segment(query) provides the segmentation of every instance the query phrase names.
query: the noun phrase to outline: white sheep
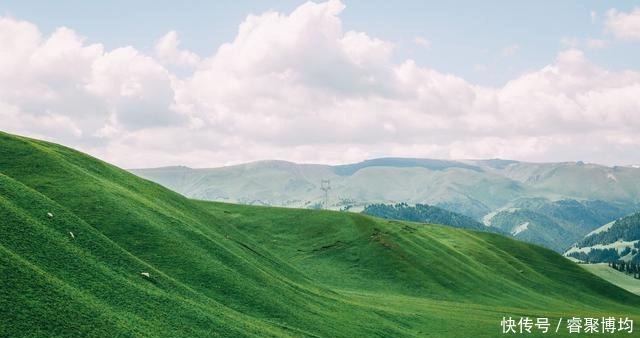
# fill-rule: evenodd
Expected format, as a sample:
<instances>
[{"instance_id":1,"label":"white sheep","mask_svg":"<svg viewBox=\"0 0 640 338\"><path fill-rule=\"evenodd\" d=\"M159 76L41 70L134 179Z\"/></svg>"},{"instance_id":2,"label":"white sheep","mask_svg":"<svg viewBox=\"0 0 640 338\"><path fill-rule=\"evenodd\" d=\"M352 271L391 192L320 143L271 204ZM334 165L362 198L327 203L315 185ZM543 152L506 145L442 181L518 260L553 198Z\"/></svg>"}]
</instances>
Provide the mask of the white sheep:
<instances>
[{"instance_id":1,"label":"white sheep","mask_svg":"<svg viewBox=\"0 0 640 338\"><path fill-rule=\"evenodd\" d=\"M150 278L150 273L148 272L141 272L140 274L145 277L148 278Z\"/></svg>"},{"instance_id":2,"label":"white sheep","mask_svg":"<svg viewBox=\"0 0 640 338\"><path fill-rule=\"evenodd\" d=\"M48 212L47 215L49 218L53 218L53 214L50 212Z\"/></svg>"},{"instance_id":3,"label":"white sheep","mask_svg":"<svg viewBox=\"0 0 640 338\"><path fill-rule=\"evenodd\" d=\"M70 231L69 233L72 239L75 239L75 237L73 233L73 232Z\"/></svg>"}]
</instances>

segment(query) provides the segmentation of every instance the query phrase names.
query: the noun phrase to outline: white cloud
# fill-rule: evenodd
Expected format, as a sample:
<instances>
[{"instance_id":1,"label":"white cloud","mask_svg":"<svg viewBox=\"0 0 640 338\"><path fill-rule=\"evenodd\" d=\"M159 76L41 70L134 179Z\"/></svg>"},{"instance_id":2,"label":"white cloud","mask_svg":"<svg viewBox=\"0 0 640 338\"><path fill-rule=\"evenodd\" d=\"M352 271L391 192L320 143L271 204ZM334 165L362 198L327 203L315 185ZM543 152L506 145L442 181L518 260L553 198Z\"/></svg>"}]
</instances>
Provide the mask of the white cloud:
<instances>
[{"instance_id":1,"label":"white cloud","mask_svg":"<svg viewBox=\"0 0 640 338\"><path fill-rule=\"evenodd\" d=\"M108 113L113 114L121 127L128 129L136 129L177 123L182 119L172 108L174 92L168 72L153 59L140 53L131 47L123 47L104 54L94 60L91 66L91 76L85 85L86 92L100 99L107 105Z\"/></svg>"},{"instance_id":2,"label":"white cloud","mask_svg":"<svg viewBox=\"0 0 640 338\"><path fill-rule=\"evenodd\" d=\"M176 31L170 31L156 42L155 49L156 55L160 61L166 64L171 64L179 66L196 66L200 61L200 57L196 54L187 50L180 50L179 47L180 42Z\"/></svg>"},{"instance_id":3,"label":"white cloud","mask_svg":"<svg viewBox=\"0 0 640 338\"><path fill-rule=\"evenodd\" d=\"M143 55L131 47L119 48L106 53L100 44L86 44L83 38L70 29L64 27L56 29L49 37L44 38L33 24L9 18L0 18L0 41L13 48L0 53L0 102L13 107L16 115L12 131L31 134L37 129L37 135L48 135L42 126L48 125L55 139L65 142L74 142L78 145L110 142L105 136L108 129L112 135L129 130L148 127L164 123L175 123L182 116L172 110L173 94L170 74L153 59Z\"/></svg>"},{"instance_id":4,"label":"white cloud","mask_svg":"<svg viewBox=\"0 0 640 338\"><path fill-rule=\"evenodd\" d=\"M621 12L615 9L612 9L606 12L605 27L606 31L610 32L616 38L624 40L640 40L640 6L628 12Z\"/></svg>"},{"instance_id":5,"label":"white cloud","mask_svg":"<svg viewBox=\"0 0 640 338\"><path fill-rule=\"evenodd\" d=\"M45 38L33 24L8 18L0 19L0 40L13 47L10 53L0 49L0 129L56 140L80 148L127 168L177 164L209 166L272 158L309 162L348 162L375 156L449 157L500 157L531 160L567 160L580 159L595 162L640 162L637 131L640 127L640 71L611 71L591 63L579 49L565 50L546 66L518 76L501 87L485 87L421 65L412 60L394 62L394 45L361 32L344 31L339 16L344 6L336 0L325 3L306 3L289 14L271 12L248 16L241 24L234 40L219 47L212 56L192 58L200 60L189 74L176 75L162 65L180 54L177 36L170 33L163 38L169 57L150 57L129 46L105 51L102 45L88 44L70 29L62 28Z\"/></svg>"}]
</instances>

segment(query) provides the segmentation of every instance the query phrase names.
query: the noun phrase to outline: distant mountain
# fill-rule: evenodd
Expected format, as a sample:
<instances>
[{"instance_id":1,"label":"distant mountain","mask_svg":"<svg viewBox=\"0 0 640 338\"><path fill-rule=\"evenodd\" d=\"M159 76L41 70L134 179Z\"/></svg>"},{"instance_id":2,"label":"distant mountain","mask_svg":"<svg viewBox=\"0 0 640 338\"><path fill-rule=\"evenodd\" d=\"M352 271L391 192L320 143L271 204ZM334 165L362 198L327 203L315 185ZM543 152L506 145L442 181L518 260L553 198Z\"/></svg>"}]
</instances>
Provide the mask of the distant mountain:
<instances>
[{"instance_id":1,"label":"distant mountain","mask_svg":"<svg viewBox=\"0 0 640 338\"><path fill-rule=\"evenodd\" d=\"M351 164L334 166L334 172L339 175L346 176L352 175L359 170L370 167L387 167L406 168L410 167L419 168L423 168L431 170L444 170L452 168L460 168L478 171L483 171L480 167L456 161L446 160L426 159L404 158L380 158L376 159L366 160L362 162Z\"/></svg>"},{"instance_id":2,"label":"distant mountain","mask_svg":"<svg viewBox=\"0 0 640 338\"><path fill-rule=\"evenodd\" d=\"M538 198L516 200L506 207L485 216L483 220L485 224L493 226L512 234L516 238L534 243L542 244L557 251L564 251L573 243L583 238L584 235L602 224L631 213L634 209L633 204L601 201L581 201L569 199L554 201Z\"/></svg>"},{"instance_id":3,"label":"distant mountain","mask_svg":"<svg viewBox=\"0 0 640 338\"><path fill-rule=\"evenodd\" d=\"M549 163L531 163L497 159L481 160L448 160L401 158L380 158L347 165L298 164L284 161L265 161L211 169L195 169L180 167L132 170L135 174L154 181L191 198L258 205L361 211L369 204L426 204L456 212L498 227L520 239L547 246L561 252L588 233L603 224L640 210L640 169L631 167L610 167L579 162ZM321 180L330 180L327 202L321 189Z\"/></svg>"},{"instance_id":4,"label":"distant mountain","mask_svg":"<svg viewBox=\"0 0 640 338\"><path fill-rule=\"evenodd\" d=\"M574 244L570 249L565 252L565 256L576 258L583 261L594 262L609 262L619 260L636 262L640 263L640 256L638 253L640 250L640 212L606 224L591 232L581 240Z\"/></svg>"},{"instance_id":5,"label":"distant mountain","mask_svg":"<svg viewBox=\"0 0 640 338\"><path fill-rule=\"evenodd\" d=\"M490 226L486 226L468 216L446 210L438 207L422 204L418 204L411 206L405 203L400 203L395 205L385 204L372 204L365 207L362 213L383 218L426 223L441 224L470 229L484 231L497 232L502 233L502 231L496 228Z\"/></svg>"}]
</instances>

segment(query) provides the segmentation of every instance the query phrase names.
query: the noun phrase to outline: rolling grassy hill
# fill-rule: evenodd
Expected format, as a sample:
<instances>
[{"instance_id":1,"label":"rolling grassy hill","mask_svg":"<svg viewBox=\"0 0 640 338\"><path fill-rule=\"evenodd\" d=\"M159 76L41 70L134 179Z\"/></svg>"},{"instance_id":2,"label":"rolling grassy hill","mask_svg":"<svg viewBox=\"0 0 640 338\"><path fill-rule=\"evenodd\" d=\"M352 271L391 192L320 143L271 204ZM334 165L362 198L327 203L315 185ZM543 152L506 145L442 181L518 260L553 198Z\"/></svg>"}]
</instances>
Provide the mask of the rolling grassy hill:
<instances>
[{"instance_id":1,"label":"rolling grassy hill","mask_svg":"<svg viewBox=\"0 0 640 338\"><path fill-rule=\"evenodd\" d=\"M640 298L602 280L550 250L520 242L498 235L433 225L385 220L354 213L235 205L192 200L108 164L68 148L41 141L0 133L0 337L458 337L462 336L491 337L499 336L502 316L561 317L576 316L591 317L614 316L640 319ZM562 330L557 336L571 336Z\"/></svg>"}]
</instances>

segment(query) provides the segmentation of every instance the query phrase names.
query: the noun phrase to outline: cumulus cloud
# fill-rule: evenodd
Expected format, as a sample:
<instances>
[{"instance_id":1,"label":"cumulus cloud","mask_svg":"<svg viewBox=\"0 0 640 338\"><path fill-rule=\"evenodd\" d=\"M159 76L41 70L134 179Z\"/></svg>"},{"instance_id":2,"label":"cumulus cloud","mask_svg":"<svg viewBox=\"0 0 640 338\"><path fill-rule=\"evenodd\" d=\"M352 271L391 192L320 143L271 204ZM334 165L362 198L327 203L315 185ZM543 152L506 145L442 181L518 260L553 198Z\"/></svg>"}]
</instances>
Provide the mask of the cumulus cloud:
<instances>
[{"instance_id":1,"label":"cumulus cloud","mask_svg":"<svg viewBox=\"0 0 640 338\"><path fill-rule=\"evenodd\" d=\"M13 107L12 131L46 137L51 134L54 139L79 145L98 143L109 144L110 137L131 130L150 127L160 124L178 123L182 116L172 109L174 101L170 74L153 59L140 53L131 47L119 48L106 52L101 44L86 44L84 39L72 30L64 27L58 28L48 37L43 37L34 24L10 18L0 18L0 42L11 47L0 52L0 103Z\"/></svg>"},{"instance_id":2,"label":"cumulus cloud","mask_svg":"<svg viewBox=\"0 0 640 338\"><path fill-rule=\"evenodd\" d=\"M108 50L98 44L87 44L80 35L64 27L45 38L34 24L9 18L0 19L0 40L13 48L0 50L0 129L61 141L128 168L178 164L210 166L273 158L305 162L339 163L379 156L510 158L529 160L582 160L610 163L640 162L637 131L640 126L640 71L611 71L594 64L577 48L566 49L545 67L522 74L500 87L485 87L422 65L413 60L393 61L394 44L360 32L343 30L340 15L345 6L339 1L304 4L288 14L270 12L246 17L233 40L220 46L214 54L202 57L180 49L176 32L170 32L157 43L155 56L148 56L130 46ZM172 73L168 65L196 65L186 74Z\"/></svg>"},{"instance_id":3,"label":"cumulus cloud","mask_svg":"<svg viewBox=\"0 0 640 338\"><path fill-rule=\"evenodd\" d=\"M607 10L605 22L605 29L618 39L627 40L640 40L640 6L628 12L621 12L615 9Z\"/></svg>"},{"instance_id":4,"label":"cumulus cloud","mask_svg":"<svg viewBox=\"0 0 640 338\"><path fill-rule=\"evenodd\" d=\"M102 54L92 62L90 76L85 84L84 89L87 93L101 100L107 107L107 111L115 117L120 126L129 130L179 123L180 117L172 108L174 92L171 83L169 73L154 60L141 54L132 47L124 47Z\"/></svg>"},{"instance_id":5,"label":"cumulus cloud","mask_svg":"<svg viewBox=\"0 0 640 338\"><path fill-rule=\"evenodd\" d=\"M155 47L156 55L160 61L166 64L171 64L179 66L196 66L200 61L200 57L191 51L178 49L180 43L176 31L170 31L157 41Z\"/></svg>"}]
</instances>

